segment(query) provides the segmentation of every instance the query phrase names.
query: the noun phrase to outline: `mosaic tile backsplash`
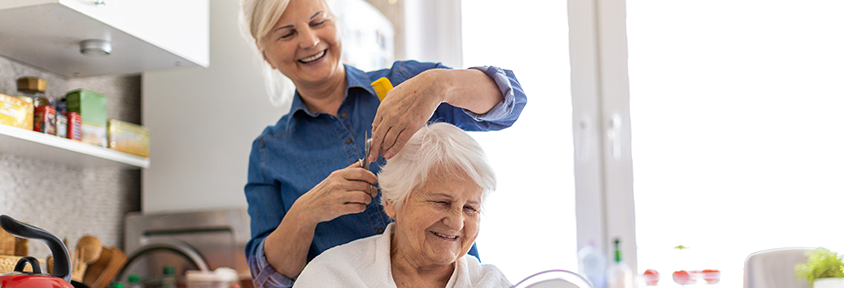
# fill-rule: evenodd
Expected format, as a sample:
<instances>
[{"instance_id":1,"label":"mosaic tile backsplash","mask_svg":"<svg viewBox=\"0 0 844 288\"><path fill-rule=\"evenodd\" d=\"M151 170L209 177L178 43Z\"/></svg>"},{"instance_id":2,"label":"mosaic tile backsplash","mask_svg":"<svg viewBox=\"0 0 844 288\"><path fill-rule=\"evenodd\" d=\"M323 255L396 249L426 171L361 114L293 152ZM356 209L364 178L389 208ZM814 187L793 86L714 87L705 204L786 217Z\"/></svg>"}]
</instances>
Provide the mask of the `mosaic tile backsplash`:
<instances>
[{"instance_id":1,"label":"mosaic tile backsplash","mask_svg":"<svg viewBox=\"0 0 844 288\"><path fill-rule=\"evenodd\" d=\"M4 148L0 147L0 214L5 214L48 231L60 238L67 238L71 250L82 235L89 234L96 236L107 246L116 246L123 249L123 220L126 213L132 211L140 211L141 170L120 170L108 168L81 168L2 153ZM0 93L17 96L16 78L27 76L39 77L48 81L46 95L56 97L72 90L85 89L104 94L107 99L107 118L140 124L141 106L141 77L137 75L129 76L110 76L68 79L0 56ZM29 254L41 259L50 254L48 247L38 241L30 241Z\"/></svg>"}]
</instances>

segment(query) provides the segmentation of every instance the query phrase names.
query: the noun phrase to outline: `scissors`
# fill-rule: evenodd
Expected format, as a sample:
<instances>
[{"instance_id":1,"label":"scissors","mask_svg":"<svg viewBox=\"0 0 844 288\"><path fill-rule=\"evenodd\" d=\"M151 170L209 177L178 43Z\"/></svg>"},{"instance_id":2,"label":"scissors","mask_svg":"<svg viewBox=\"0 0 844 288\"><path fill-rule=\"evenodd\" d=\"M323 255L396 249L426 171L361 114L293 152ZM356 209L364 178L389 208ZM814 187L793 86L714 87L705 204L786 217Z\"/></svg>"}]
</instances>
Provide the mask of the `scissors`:
<instances>
[{"instance_id":1,"label":"scissors","mask_svg":"<svg viewBox=\"0 0 844 288\"><path fill-rule=\"evenodd\" d=\"M367 130L365 133L365 153L363 159L360 160L361 166L363 168L367 170L369 170L370 163L369 159L369 155L371 150L371 146L372 140L369 136ZM371 184L370 186L370 194L373 198L376 196L374 188Z\"/></svg>"}]
</instances>

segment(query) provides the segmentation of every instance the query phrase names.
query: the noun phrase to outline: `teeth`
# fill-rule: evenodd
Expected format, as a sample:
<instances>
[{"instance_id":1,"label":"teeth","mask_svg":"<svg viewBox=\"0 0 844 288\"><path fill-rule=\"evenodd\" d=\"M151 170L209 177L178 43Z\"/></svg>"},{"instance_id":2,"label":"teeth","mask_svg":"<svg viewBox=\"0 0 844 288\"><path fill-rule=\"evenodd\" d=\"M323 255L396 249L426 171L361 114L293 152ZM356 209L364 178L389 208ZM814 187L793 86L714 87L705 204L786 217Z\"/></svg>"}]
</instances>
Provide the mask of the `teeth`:
<instances>
[{"instance_id":1,"label":"teeth","mask_svg":"<svg viewBox=\"0 0 844 288\"><path fill-rule=\"evenodd\" d=\"M435 232L431 232L437 236L450 239L455 239L459 236L454 235L456 236L449 236Z\"/></svg>"},{"instance_id":2,"label":"teeth","mask_svg":"<svg viewBox=\"0 0 844 288\"><path fill-rule=\"evenodd\" d=\"M325 50L322 50L322 51L315 55L305 58L304 58L299 61L306 63L314 61L318 59L324 55L325 54Z\"/></svg>"}]
</instances>

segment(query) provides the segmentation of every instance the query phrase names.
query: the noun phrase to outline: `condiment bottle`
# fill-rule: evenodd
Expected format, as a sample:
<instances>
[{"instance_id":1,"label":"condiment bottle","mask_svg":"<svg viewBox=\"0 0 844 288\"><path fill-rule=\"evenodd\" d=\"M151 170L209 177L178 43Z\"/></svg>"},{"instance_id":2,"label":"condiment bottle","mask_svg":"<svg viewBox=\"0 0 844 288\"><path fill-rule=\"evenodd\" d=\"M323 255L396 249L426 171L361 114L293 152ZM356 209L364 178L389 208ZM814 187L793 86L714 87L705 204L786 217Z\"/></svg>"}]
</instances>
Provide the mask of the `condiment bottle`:
<instances>
[{"instance_id":1,"label":"condiment bottle","mask_svg":"<svg viewBox=\"0 0 844 288\"><path fill-rule=\"evenodd\" d=\"M608 273L608 288L634 288L633 275L632 271L628 265L623 261L620 246L620 241L617 237L614 241L615 248L614 259L613 263L610 265Z\"/></svg>"},{"instance_id":2,"label":"condiment bottle","mask_svg":"<svg viewBox=\"0 0 844 288\"><path fill-rule=\"evenodd\" d=\"M142 288L144 287L140 280L140 279L139 275L135 274L130 274L128 277L128 287L126 288Z\"/></svg>"},{"instance_id":3,"label":"condiment bottle","mask_svg":"<svg viewBox=\"0 0 844 288\"><path fill-rule=\"evenodd\" d=\"M177 281L175 273L175 267L173 266L165 266L163 269L163 277L161 283L161 288L177 288Z\"/></svg>"}]
</instances>

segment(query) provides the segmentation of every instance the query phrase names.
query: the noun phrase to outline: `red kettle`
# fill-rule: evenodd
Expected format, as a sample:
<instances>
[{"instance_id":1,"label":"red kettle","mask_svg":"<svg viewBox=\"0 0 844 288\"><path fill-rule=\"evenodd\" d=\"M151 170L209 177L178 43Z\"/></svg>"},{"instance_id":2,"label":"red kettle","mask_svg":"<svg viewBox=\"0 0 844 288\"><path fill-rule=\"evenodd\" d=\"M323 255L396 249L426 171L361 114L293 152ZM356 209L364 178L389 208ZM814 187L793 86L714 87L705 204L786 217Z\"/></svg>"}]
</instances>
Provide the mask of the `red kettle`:
<instances>
[{"instance_id":1,"label":"red kettle","mask_svg":"<svg viewBox=\"0 0 844 288\"><path fill-rule=\"evenodd\" d=\"M20 222L6 215L0 215L0 226L10 234L20 238L37 239L46 243L50 249L54 259L53 275L43 274L39 263L36 258L29 256L19 259L13 272L0 275L0 287L5 288L73 288L70 277L70 260L68 251L64 244L55 236L39 228L26 224ZM28 262L32 267L33 272L22 272Z\"/></svg>"}]
</instances>

